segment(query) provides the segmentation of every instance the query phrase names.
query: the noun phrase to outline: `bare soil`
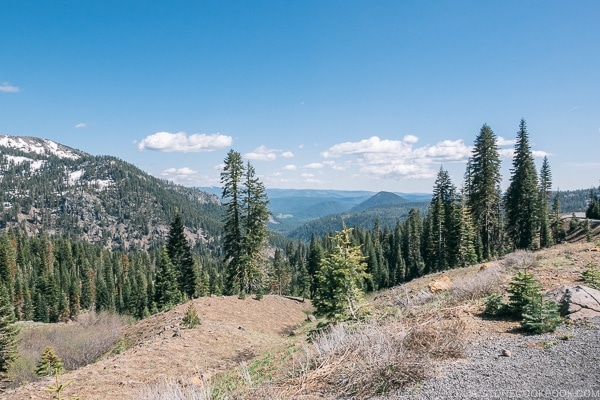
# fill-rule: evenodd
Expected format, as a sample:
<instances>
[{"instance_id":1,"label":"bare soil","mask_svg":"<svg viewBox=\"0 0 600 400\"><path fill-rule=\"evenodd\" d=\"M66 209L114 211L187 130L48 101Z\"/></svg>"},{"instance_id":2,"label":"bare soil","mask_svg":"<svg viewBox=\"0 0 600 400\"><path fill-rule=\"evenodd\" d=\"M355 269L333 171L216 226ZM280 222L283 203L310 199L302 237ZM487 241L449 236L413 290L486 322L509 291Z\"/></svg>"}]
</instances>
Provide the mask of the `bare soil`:
<instances>
[{"instance_id":1,"label":"bare soil","mask_svg":"<svg viewBox=\"0 0 600 400\"><path fill-rule=\"evenodd\" d=\"M144 386L165 380L174 380L184 383L198 384L216 374L238 366L241 361L248 360L271 349L279 347L294 339L290 335L291 331L302 325L311 309L311 303L277 296L265 296L260 300L249 298L241 300L236 297L208 297L195 299L194 303L202 324L193 329L186 329L180 324L188 304L183 304L171 310L152 316L125 329L124 340L127 350L77 370L68 372L60 376L60 382L73 381L62 393L62 398L78 397L83 400L108 399L130 399ZM0 395L0 399L52 399L52 394L45 389L55 381L49 378Z\"/></svg>"}]
</instances>

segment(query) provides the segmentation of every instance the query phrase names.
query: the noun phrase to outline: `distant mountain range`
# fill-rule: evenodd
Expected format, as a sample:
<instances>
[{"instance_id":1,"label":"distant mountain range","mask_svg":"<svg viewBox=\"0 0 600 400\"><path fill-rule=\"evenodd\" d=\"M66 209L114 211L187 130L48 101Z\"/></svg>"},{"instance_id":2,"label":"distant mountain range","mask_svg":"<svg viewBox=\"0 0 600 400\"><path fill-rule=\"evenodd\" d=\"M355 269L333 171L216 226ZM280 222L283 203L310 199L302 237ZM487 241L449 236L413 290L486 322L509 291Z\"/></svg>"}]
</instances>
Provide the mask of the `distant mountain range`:
<instances>
[{"instance_id":1,"label":"distant mountain range","mask_svg":"<svg viewBox=\"0 0 600 400\"><path fill-rule=\"evenodd\" d=\"M356 225L365 226L371 226L375 219L372 215L381 214L387 222L387 214L392 219L406 215L411 206L420 207L431 200L431 194L419 193L400 193L341 190L291 189L267 189L267 194L269 198L269 209L273 215L269 228L273 231L296 238L309 239L311 229L321 226L315 233L325 233L329 232L326 227L341 226L341 214L346 215L345 220L348 224L356 220ZM200 190L219 196L221 195L221 188L215 187L199 187ZM339 224L323 223L327 220L339 221ZM372 213L366 212L370 210L378 210ZM360 220L366 218L365 222ZM386 207L389 212L385 212Z\"/></svg>"},{"instance_id":2,"label":"distant mountain range","mask_svg":"<svg viewBox=\"0 0 600 400\"><path fill-rule=\"evenodd\" d=\"M267 190L270 201L270 209L273 214L273 220L269 227L270 229L295 239L309 240L312 233L319 235L341 229L341 215L344 215L344 219L347 226L359 226L372 227L378 213L386 222L404 217L408 214L407 204L414 203L429 202L431 195L419 193L401 193L357 191L322 190L277 189Z\"/></svg>"}]
</instances>

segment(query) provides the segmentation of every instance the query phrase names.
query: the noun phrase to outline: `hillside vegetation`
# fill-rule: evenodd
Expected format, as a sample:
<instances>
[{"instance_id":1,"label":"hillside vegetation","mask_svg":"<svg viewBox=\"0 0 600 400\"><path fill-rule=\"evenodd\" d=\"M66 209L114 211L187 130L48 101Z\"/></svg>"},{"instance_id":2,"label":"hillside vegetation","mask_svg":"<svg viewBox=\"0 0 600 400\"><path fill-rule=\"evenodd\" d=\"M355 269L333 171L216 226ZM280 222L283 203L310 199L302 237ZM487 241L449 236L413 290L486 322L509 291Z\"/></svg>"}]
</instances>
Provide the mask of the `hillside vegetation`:
<instances>
[{"instance_id":1,"label":"hillside vegetation","mask_svg":"<svg viewBox=\"0 0 600 400\"><path fill-rule=\"evenodd\" d=\"M160 389L172 395L171 399L216 398L266 399L313 398L369 398L377 394L394 393L402 387L418 391L419 383L451 370L454 360L466 360L470 348L491 341L520 336L518 322L482 318L485 296L494 292L501 292L512 276L524 268L533 273L546 290L565 284L579 284L583 272L591 262L598 262L596 246L585 242L565 244L537 252L516 252L499 261L433 274L376 294L368 299L371 316L357 324L342 324L330 331L314 336L315 322L306 322L306 313L311 311L310 303L266 295L262 300L214 297L197 299L194 303L202 322L200 326L190 330L183 328L181 324L186 305L152 316L125 329L119 351L93 364L60 376L64 382L73 381L64 394L92 400L109 398L154 399ZM0 398L49 399L48 393L42 390L52 382L50 378L4 393ZM450 287L436 293L431 292L432 283L446 279L451 283ZM542 346L535 337L530 337L531 346ZM176 396L187 391L188 397ZM531 370L533 380L537 371Z\"/></svg>"},{"instance_id":2,"label":"hillside vegetation","mask_svg":"<svg viewBox=\"0 0 600 400\"><path fill-rule=\"evenodd\" d=\"M210 254L210 246L221 233L221 206L218 197L197 190L175 185L151 176L131 164L110 156L93 156L50 141L28 137L0 136L0 202L2 206L0 222L1 228L13 227L21 229L31 235L48 234L88 241L110 249L125 250L138 249L149 250L166 237L169 225L177 209L182 216L192 241Z\"/></svg>"}]
</instances>

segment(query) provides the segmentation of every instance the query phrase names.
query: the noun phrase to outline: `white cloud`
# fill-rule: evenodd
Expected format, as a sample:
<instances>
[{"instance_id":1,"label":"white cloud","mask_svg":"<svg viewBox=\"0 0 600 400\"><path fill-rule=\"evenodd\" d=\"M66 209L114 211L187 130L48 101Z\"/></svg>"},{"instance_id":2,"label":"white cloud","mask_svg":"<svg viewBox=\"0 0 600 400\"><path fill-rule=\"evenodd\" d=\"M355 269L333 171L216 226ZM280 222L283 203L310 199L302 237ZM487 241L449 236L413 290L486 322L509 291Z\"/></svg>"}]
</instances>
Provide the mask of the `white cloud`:
<instances>
[{"instance_id":1,"label":"white cloud","mask_svg":"<svg viewBox=\"0 0 600 400\"><path fill-rule=\"evenodd\" d=\"M9 82L4 82L0 84L0 92L11 93L16 93L20 92L20 88L16 86L11 85Z\"/></svg>"},{"instance_id":2,"label":"white cloud","mask_svg":"<svg viewBox=\"0 0 600 400\"><path fill-rule=\"evenodd\" d=\"M418 137L411 135L407 135L401 140L393 140L381 139L376 136L357 142L347 142L334 145L320 155L326 158L338 158L345 157L350 158L343 165L344 167L357 166L362 177L375 178L382 178L421 179L435 177L436 171L432 165L453 162L465 162L471 154L471 148L463 143L463 139L453 140L444 140L432 145L425 145L417 148L413 145L418 141ZM340 165L335 165L339 169Z\"/></svg>"},{"instance_id":3,"label":"white cloud","mask_svg":"<svg viewBox=\"0 0 600 400\"><path fill-rule=\"evenodd\" d=\"M310 178L314 177L314 174L310 173L303 173L300 175L304 178Z\"/></svg>"},{"instance_id":4,"label":"white cloud","mask_svg":"<svg viewBox=\"0 0 600 400\"><path fill-rule=\"evenodd\" d=\"M532 154L534 158L542 158L551 155L550 153L540 150L532 150Z\"/></svg>"},{"instance_id":5,"label":"white cloud","mask_svg":"<svg viewBox=\"0 0 600 400\"><path fill-rule=\"evenodd\" d=\"M85 123L79 123L76 125L75 126L76 129L86 128L87 126L87 124Z\"/></svg>"},{"instance_id":6,"label":"white cloud","mask_svg":"<svg viewBox=\"0 0 600 400\"><path fill-rule=\"evenodd\" d=\"M290 164L283 167L284 170L293 171L298 169L298 167L297 166L293 164Z\"/></svg>"},{"instance_id":7,"label":"white cloud","mask_svg":"<svg viewBox=\"0 0 600 400\"><path fill-rule=\"evenodd\" d=\"M405 137L404 135L403 141L407 143L413 144L418 142L419 138L417 136L411 135L406 135Z\"/></svg>"},{"instance_id":8,"label":"white cloud","mask_svg":"<svg viewBox=\"0 0 600 400\"><path fill-rule=\"evenodd\" d=\"M323 163L311 163L304 165L303 168L310 169L321 169L325 166L324 165Z\"/></svg>"},{"instance_id":9,"label":"white cloud","mask_svg":"<svg viewBox=\"0 0 600 400\"><path fill-rule=\"evenodd\" d=\"M206 134L193 134L188 136L185 132L170 133L168 132L158 132L145 138L138 144L138 149L142 151L147 149L165 152L179 152L183 153L207 151L211 151L230 146L233 141L231 136L224 135L217 133L208 135Z\"/></svg>"},{"instance_id":10,"label":"white cloud","mask_svg":"<svg viewBox=\"0 0 600 400\"><path fill-rule=\"evenodd\" d=\"M181 168L169 168L163 171L164 172L160 175L175 175L173 174L184 176L188 176L192 175L197 174L197 171L195 171L188 167L183 167Z\"/></svg>"},{"instance_id":11,"label":"white cloud","mask_svg":"<svg viewBox=\"0 0 600 400\"><path fill-rule=\"evenodd\" d=\"M514 149L512 148L506 148L504 149L499 149L498 152L501 158L506 159L512 159L514 156Z\"/></svg>"},{"instance_id":12,"label":"white cloud","mask_svg":"<svg viewBox=\"0 0 600 400\"><path fill-rule=\"evenodd\" d=\"M512 159L514 158L515 152L513 148L508 148L504 149L499 149L499 155L504 159ZM551 155L550 153L544 151L538 150L532 150L531 152L533 157L536 158L543 158L543 157Z\"/></svg>"},{"instance_id":13,"label":"white cloud","mask_svg":"<svg viewBox=\"0 0 600 400\"><path fill-rule=\"evenodd\" d=\"M200 179L199 172L192 169L188 167L182 167L180 168L168 168L163 171L160 176L167 180L171 181L178 184L187 185L200 185L203 179Z\"/></svg>"},{"instance_id":14,"label":"white cloud","mask_svg":"<svg viewBox=\"0 0 600 400\"><path fill-rule=\"evenodd\" d=\"M261 145L253 151L248 153L244 154L244 157L249 160L268 161L275 161L278 157L285 158L293 158L294 154L290 151L286 151L278 149L273 149L263 145Z\"/></svg>"},{"instance_id":15,"label":"white cloud","mask_svg":"<svg viewBox=\"0 0 600 400\"><path fill-rule=\"evenodd\" d=\"M270 161L274 161L277 157L276 153L278 150L269 148L263 145L261 145L252 152L244 154L244 157L249 160Z\"/></svg>"},{"instance_id":16,"label":"white cloud","mask_svg":"<svg viewBox=\"0 0 600 400\"><path fill-rule=\"evenodd\" d=\"M498 146L514 146L516 143L516 139L504 139L506 138L499 136L501 137L497 137L497 142L496 142Z\"/></svg>"}]
</instances>

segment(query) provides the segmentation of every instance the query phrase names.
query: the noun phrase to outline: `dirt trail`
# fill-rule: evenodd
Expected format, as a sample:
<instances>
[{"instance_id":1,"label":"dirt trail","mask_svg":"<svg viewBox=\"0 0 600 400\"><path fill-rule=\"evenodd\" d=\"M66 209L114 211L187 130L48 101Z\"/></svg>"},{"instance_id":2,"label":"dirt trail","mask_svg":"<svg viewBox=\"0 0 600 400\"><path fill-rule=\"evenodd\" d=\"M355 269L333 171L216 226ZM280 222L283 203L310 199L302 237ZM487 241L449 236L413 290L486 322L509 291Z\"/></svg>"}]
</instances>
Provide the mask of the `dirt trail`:
<instances>
[{"instance_id":1,"label":"dirt trail","mask_svg":"<svg viewBox=\"0 0 600 400\"><path fill-rule=\"evenodd\" d=\"M193 300L203 324L192 330L178 328L188 304L181 305L172 310L155 315L128 327L125 331L126 340L129 346L127 351L74 371L61 375L61 382L74 381L64 392L64 398L77 395L81 400L110 399L130 399L143 386L165 379L197 383L203 378L209 378L216 373L238 365L242 361L247 360L289 340L290 331L304 322L307 311L311 310L310 302L300 302L277 296L266 296L260 301L250 298L242 300L235 297L210 297ZM53 395L44 389L53 381L49 379L21 387L12 392L0 395L2 399L50 399Z\"/></svg>"}]
</instances>

